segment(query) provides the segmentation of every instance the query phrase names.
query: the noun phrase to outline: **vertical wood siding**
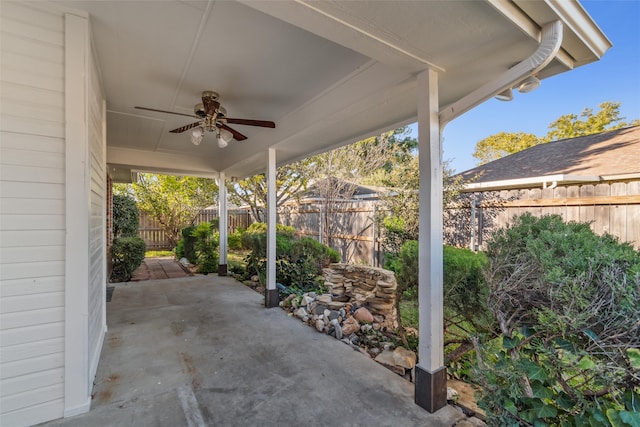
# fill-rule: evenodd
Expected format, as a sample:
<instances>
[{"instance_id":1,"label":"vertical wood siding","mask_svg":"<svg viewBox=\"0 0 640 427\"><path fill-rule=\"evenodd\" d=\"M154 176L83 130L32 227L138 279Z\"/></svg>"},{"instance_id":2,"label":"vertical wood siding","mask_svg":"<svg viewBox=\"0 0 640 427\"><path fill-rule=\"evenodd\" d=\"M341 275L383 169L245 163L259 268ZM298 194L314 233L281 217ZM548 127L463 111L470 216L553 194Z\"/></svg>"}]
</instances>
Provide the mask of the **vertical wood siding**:
<instances>
[{"instance_id":1,"label":"vertical wood siding","mask_svg":"<svg viewBox=\"0 0 640 427\"><path fill-rule=\"evenodd\" d=\"M63 416L64 394L64 255L65 251L64 208L65 189L64 178L64 22L61 14L48 12L40 7L4 1L0 5L1 72L0 91L3 112L0 118L0 380L0 425L29 425Z\"/></svg>"}]
</instances>

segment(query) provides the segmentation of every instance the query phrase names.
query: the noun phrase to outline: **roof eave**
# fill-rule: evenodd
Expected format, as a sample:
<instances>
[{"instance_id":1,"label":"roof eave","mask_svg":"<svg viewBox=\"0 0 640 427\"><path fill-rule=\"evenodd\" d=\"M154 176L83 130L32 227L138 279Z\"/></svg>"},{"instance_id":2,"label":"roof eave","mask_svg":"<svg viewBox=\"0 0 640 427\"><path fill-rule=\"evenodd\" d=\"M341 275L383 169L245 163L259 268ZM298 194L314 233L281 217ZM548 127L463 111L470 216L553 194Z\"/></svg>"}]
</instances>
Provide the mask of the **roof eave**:
<instances>
[{"instance_id":1,"label":"roof eave","mask_svg":"<svg viewBox=\"0 0 640 427\"><path fill-rule=\"evenodd\" d=\"M538 186L545 188L561 184L566 185L573 184L599 182L603 179L599 176L558 174L554 175L542 176L514 179L483 182L471 183L465 185L462 192L474 192L528 188L532 188Z\"/></svg>"}]
</instances>

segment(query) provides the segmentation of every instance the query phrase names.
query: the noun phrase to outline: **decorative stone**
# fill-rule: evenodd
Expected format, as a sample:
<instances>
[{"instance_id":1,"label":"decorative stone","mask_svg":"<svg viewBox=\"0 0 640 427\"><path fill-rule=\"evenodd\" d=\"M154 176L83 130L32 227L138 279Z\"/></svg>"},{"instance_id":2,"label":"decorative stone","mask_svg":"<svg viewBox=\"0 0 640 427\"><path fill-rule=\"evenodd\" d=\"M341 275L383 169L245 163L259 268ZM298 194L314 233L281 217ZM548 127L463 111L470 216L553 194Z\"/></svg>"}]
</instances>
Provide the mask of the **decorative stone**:
<instances>
[{"instance_id":1,"label":"decorative stone","mask_svg":"<svg viewBox=\"0 0 640 427\"><path fill-rule=\"evenodd\" d=\"M334 319L329 322L333 325L335 331L335 335L336 339L342 339L343 333L342 329L337 319Z\"/></svg>"},{"instance_id":2,"label":"decorative stone","mask_svg":"<svg viewBox=\"0 0 640 427\"><path fill-rule=\"evenodd\" d=\"M331 312L329 309L325 309L323 313L324 316L328 318Z\"/></svg>"},{"instance_id":3,"label":"decorative stone","mask_svg":"<svg viewBox=\"0 0 640 427\"><path fill-rule=\"evenodd\" d=\"M303 305L307 305L312 303L312 302L316 299L308 295L304 295L303 298Z\"/></svg>"},{"instance_id":4,"label":"decorative stone","mask_svg":"<svg viewBox=\"0 0 640 427\"><path fill-rule=\"evenodd\" d=\"M302 307L301 307L296 311L295 315L301 319L302 319L308 315L307 311Z\"/></svg>"},{"instance_id":5,"label":"decorative stone","mask_svg":"<svg viewBox=\"0 0 640 427\"><path fill-rule=\"evenodd\" d=\"M317 296L317 301L324 304L328 304L332 302L332 298L330 294L325 294Z\"/></svg>"},{"instance_id":6,"label":"decorative stone","mask_svg":"<svg viewBox=\"0 0 640 427\"><path fill-rule=\"evenodd\" d=\"M450 387L447 387L447 401L456 401L458 397L458 392L454 389Z\"/></svg>"},{"instance_id":7,"label":"decorative stone","mask_svg":"<svg viewBox=\"0 0 640 427\"><path fill-rule=\"evenodd\" d=\"M325 305L321 304L317 304L315 307L315 313L318 314L324 314L324 312L328 307Z\"/></svg>"},{"instance_id":8,"label":"decorative stone","mask_svg":"<svg viewBox=\"0 0 640 427\"><path fill-rule=\"evenodd\" d=\"M324 321L320 319L319 319L315 321L315 327L318 332L323 332L325 325Z\"/></svg>"},{"instance_id":9,"label":"decorative stone","mask_svg":"<svg viewBox=\"0 0 640 427\"><path fill-rule=\"evenodd\" d=\"M255 275L251 276L251 281L253 282L257 282L259 281L259 277L258 275Z\"/></svg>"},{"instance_id":10,"label":"decorative stone","mask_svg":"<svg viewBox=\"0 0 640 427\"><path fill-rule=\"evenodd\" d=\"M401 366L396 365L393 352L388 350L384 350L377 356L376 356L374 360L394 372L398 374L403 376L405 373L405 368Z\"/></svg>"},{"instance_id":11,"label":"decorative stone","mask_svg":"<svg viewBox=\"0 0 640 427\"><path fill-rule=\"evenodd\" d=\"M368 309L364 307L360 307L355 311L354 316L358 321L366 323L373 323L374 319L372 314L371 313Z\"/></svg>"},{"instance_id":12,"label":"decorative stone","mask_svg":"<svg viewBox=\"0 0 640 427\"><path fill-rule=\"evenodd\" d=\"M358 320L353 317L349 317L343 322L342 329L343 334L348 336L355 333L360 330L360 325L358 321Z\"/></svg>"},{"instance_id":13,"label":"decorative stone","mask_svg":"<svg viewBox=\"0 0 640 427\"><path fill-rule=\"evenodd\" d=\"M339 312L335 310L331 310L328 315L328 318L331 320L338 319L340 318L340 314Z\"/></svg>"},{"instance_id":14,"label":"decorative stone","mask_svg":"<svg viewBox=\"0 0 640 427\"><path fill-rule=\"evenodd\" d=\"M415 353L402 347L397 347L393 352L394 361L396 366L400 366L406 369L412 369L416 364L417 358Z\"/></svg>"}]
</instances>

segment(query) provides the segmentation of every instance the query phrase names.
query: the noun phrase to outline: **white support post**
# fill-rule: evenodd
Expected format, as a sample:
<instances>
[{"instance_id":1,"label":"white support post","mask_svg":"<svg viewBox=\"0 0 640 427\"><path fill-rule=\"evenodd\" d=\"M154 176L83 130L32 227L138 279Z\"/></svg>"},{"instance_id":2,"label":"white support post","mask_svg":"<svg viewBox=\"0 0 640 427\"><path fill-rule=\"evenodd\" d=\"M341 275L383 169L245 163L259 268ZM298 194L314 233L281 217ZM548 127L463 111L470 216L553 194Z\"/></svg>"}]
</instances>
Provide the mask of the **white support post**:
<instances>
[{"instance_id":1,"label":"white support post","mask_svg":"<svg viewBox=\"0 0 640 427\"><path fill-rule=\"evenodd\" d=\"M271 148L268 151L267 182L267 271L265 297L265 308L277 307L279 304L279 295L276 286L276 153L275 149Z\"/></svg>"},{"instance_id":2,"label":"white support post","mask_svg":"<svg viewBox=\"0 0 640 427\"><path fill-rule=\"evenodd\" d=\"M90 206L89 171L89 155L87 121L87 68L89 52L89 26L87 19L74 14L65 14L65 210L66 214L65 275L65 362L64 389L64 416L68 417L89 411L91 400L91 386L89 361L88 332L89 299L88 294L89 270L89 228Z\"/></svg>"},{"instance_id":3,"label":"white support post","mask_svg":"<svg viewBox=\"0 0 640 427\"><path fill-rule=\"evenodd\" d=\"M443 331L443 197L443 183L441 133L438 99L438 72L429 69L419 74L417 79L418 99L419 179L419 286L418 294L420 339L419 344L420 363L416 368L415 389L415 402L429 412L434 412L446 405L446 370L444 366Z\"/></svg>"},{"instance_id":4,"label":"white support post","mask_svg":"<svg viewBox=\"0 0 640 427\"><path fill-rule=\"evenodd\" d=\"M227 276L227 264L228 242L228 222L227 203L226 180L224 172L220 172L218 181L219 193L218 207L219 219L219 257L218 276Z\"/></svg>"}]
</instances>

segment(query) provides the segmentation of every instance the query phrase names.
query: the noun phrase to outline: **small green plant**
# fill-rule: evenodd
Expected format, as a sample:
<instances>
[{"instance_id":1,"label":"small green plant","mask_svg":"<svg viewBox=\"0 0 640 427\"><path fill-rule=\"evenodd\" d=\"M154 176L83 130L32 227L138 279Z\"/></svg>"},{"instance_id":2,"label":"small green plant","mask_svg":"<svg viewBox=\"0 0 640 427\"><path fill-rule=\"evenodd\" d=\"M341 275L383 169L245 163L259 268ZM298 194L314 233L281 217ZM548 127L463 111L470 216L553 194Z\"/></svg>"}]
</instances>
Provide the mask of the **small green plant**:
<instances>
[{"instance_id":1,"label":"small green plant","mask_svg":"<svg viewBox=\"0 0 640 427\"><path fill-rule=\"evenodd\" d=\"M207 274L210 273L217 272L218 268L218 256L217 252L218 244L218 233L214 233L212 223L204 222L196 226L191 235L194 239L194 244L195 258L199 273Z\"/></svg>"},{"instance_id":2,"label":"small green plant","mask_svg":"<svg viewBox=\"0 0 640 427\"><path fill-rule=\"evenodd\" d=\"M176 248L176 258L179 260L185 258L191 262L196 262L195 241L195 237L192 235L196 228L195 226L189 226L184 228L181 232L182 238L178 242Z\"/></svg>"},{"instance_id":3,"label":"small green plant","mask_svg":"<svg viewBox=\"0 0 640 427\"><path fill-rule=\"evenodd\" d=\"M127 195L121 195L115 194L113 197L113 229L114 239L129 236L137 236L139 227L139 212L135 200L131 197Z\"/></svg>"},{"instance_id":4,"label":"small green plant","mask_svg":"<svg viewBox=\"0 0 640 427\"><path fill-rule=\"evenodd\" d=\"M145 242L139 237L130 236L128 237L122 237L114 240L111 250L112 263L113 267L111 278L111 282L125 282L130 280L135 270L140 266L143 261L145 256L146 246Z\"/></svg>"}]
</instances>

